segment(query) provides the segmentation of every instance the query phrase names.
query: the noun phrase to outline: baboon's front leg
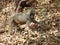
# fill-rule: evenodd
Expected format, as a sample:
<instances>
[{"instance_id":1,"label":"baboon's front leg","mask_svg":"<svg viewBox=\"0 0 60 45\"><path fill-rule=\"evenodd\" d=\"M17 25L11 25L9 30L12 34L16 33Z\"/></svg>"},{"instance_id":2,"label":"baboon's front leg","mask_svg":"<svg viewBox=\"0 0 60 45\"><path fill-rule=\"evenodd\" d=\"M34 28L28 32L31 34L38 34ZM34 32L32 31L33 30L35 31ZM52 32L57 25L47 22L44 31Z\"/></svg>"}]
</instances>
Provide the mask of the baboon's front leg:
<instances>
[{"instance_id":1,"label":"baboon's front leg","mask_svg":"<svg viewBox=\"0 0 60 45\"><path fill-rule=\"evenodd\" d=\"M26 26L28 26L28 28L31 22L28 20L27 19Z\"/></svg>"},{"instance_id":2,"label":"baboon's front leg","mask_svg":"<svg viewBox=\"0 0 60 45\"><path fill-rule=\"evenodd\" d=\"M15 24L14 33L16 34L18 28Z\"/></svg>"}]
</instances>

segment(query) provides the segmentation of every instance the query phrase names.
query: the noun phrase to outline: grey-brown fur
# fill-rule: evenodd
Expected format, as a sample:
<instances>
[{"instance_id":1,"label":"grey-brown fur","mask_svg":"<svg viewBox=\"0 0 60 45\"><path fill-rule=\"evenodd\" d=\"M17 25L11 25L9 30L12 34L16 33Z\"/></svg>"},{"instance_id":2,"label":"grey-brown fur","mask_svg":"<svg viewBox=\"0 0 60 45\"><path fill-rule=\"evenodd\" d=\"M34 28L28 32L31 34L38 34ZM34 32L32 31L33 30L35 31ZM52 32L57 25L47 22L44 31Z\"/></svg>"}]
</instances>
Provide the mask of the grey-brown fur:
<instances>
[{"instance_id":1,"label":"grey-brown fur","mask_svg":"<svg viewBox=\"0 0 60 45\"><path fill-rule=\"evenodd\" d=\"M12 23L13 21L16 22L16 23L21 25L26 24L28 27L31 21L32 21L34 17L35 11L35 9L31 8L28 9L22 13L15 13L13 16L9 17L9 34L12 30ZM32 16L32 17L31 18L31 16ZM32 20L31 20L31 19L32 19Z\"/></svg>"}]
</instances>

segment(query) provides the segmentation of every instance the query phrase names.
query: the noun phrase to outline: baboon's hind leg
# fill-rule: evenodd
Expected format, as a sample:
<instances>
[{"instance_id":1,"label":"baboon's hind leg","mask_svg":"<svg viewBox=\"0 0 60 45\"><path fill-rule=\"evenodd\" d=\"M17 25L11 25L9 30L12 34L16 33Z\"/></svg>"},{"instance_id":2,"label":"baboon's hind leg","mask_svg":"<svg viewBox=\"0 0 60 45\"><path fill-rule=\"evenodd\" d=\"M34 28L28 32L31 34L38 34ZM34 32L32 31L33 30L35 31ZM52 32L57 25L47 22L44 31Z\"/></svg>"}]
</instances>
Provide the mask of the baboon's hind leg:
<instances>
[{"instance_id":1,"label":"baboon's hind leg","mask_svg":"<svg viewBox=\"0 0 60 45\"><path fill-rule=\"evenodd\" d=\"M12 30L12 27L13 17L9 17L8 24L9 22L9 27L8 34L11 34Z\"/></svg>"}]
</instances>

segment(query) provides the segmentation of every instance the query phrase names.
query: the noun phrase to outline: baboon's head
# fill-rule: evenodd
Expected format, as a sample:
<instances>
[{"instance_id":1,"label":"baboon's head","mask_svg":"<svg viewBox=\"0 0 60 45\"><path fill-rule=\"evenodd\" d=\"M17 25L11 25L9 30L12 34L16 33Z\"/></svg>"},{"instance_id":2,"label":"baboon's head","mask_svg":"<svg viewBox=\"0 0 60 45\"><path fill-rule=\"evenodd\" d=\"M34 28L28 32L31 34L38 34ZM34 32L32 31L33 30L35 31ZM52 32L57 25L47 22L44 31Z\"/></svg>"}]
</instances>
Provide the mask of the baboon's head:
<instances>
[{"instance_id":1,"label":"baboon's head","mask_svg":"<svg viewBox=\"0 0 60 45\"><path fill-rule=\"evenodd\" d=\"M36 12L35 13L35 9L32 9L30 13L30 18L32 22L36 22L36 21L34 17Z\"/></svg>"}]
</instances>

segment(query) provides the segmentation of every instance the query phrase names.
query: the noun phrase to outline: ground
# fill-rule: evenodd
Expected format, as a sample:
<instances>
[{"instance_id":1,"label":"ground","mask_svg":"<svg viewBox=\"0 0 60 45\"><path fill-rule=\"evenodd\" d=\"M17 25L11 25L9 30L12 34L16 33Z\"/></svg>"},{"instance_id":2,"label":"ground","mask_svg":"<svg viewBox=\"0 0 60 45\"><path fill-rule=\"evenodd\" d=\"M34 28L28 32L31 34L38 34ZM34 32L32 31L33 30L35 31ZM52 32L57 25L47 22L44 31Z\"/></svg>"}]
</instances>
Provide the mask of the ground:
<instances>
[{"instance_id":1,"label":"ground","mask_svg":"<svg viewBox=\"0 0 60 45\"><path fill-rule=\"evenodd\" d=\"M28 29L24 30L19 30L18 32L18 29L15 35L14 30L15 32L14 27L14 23L12 23L12 27L13 25L12 29L11 34L12 32L11 36L9 33L8 35L9 27L9 22L8 24L9 18L12 14L13 12L13 15L16 7L16 6L14 2L14 0L1 0L0 3L1 3L0 6L0 45L60 45L60 0L36 0L38 1L37 6L34 7L36 12L35 16L36 14L35 19L38 23L34 23L37 25L32 26L33 29L26 28Z\"/></svg>"}]
</instances>

